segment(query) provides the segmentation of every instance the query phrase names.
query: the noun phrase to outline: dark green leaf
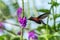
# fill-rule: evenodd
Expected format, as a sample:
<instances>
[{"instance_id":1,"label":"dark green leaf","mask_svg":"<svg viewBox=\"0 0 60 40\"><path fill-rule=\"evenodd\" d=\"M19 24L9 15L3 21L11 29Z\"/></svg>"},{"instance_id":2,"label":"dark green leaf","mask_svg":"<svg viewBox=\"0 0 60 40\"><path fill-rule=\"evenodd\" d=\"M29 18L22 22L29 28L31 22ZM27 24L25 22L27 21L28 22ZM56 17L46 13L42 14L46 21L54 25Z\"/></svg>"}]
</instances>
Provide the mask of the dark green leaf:
<instances>
[{"instance_id":1,"label":"dark green leaf","mask_svg":"<svg viewBox=\"0 0 60 40\"><path fill-rule=\"evenodd\" d=\"M16 37L11 40L20 40L20 38L18 37Z\"/></svg>"},{"instance_id":2,"label":"dark green leaf","mask_svg":"<svg viewBox=\"0 0 60 40\"><path fill-rule=\"evenodd\" d=\"M60 14L55 14L54 17L55 21L59 16L60 18Z\"/></svg>"},{"instance_id":3,"label":"dark green leaf","mask_svg":"<svg viewBox=\"0 0 60 40\"><path fill-rule=\"evenodd\" d=\"M16 10L19 6L18 3L14 3L13 5L15 9L16 7Z\"/></svg>"},{"instance_id":4,"label":"dark green leaf","mask_svg":"<svg viewBox=\"0 0 60 40\"><path fill-rule=\"evenodd\" d=\"M41 9L36 11L40 12L50 12L50 10L46 9Z\"/></svg>"},{"instance_id":5,"label":"dark green leaf","mask_svg":"<svg viewBox=\"0 0 60 40\"><path fill-rule=\"evenodd\" d=\"M51 2L47 4L51 4L51 7L55 7L54 6L56 7L60 5L60 4L54 1Z\"/></svg>"}]
</instances>

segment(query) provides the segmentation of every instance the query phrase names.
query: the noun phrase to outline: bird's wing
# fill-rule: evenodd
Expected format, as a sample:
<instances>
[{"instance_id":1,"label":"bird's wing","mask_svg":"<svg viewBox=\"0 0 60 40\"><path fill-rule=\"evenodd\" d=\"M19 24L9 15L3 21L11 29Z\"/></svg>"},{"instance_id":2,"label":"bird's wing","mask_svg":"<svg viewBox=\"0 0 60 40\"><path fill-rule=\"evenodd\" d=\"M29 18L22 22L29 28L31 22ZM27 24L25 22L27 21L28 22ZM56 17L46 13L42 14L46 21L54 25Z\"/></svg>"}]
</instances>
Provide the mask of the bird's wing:
<instances>
[{"instance_id":1,"label":"bird's wing","mask_svg":"<svg viewBox=\"0 0 60 40\"><path fill-rule=\"evenodd\" d=\"M47 18L46 17L50 14L45 13L39 16L37 17L41 19Z\"/></svg>"},{"instance_id":2,"label":"bird's wing","mask_svg":"<svg viewBox=\"0 0 60 40\"><path fill-rule=\"evenodd\" d=\"M39 16L38 17L38 18L43 19L47 17L50 13L50 11L48 11L43 14Z\"/></svg>"},{"instance_id":3,"label":"bird's wing","mask_svg":"<svg viewBox=\"0 0 60 40\"><path fill-rule=\"evenodd\" d=\"M40 20L42 24L47 25L41 20Z\"/></svg>"}]
</instances>

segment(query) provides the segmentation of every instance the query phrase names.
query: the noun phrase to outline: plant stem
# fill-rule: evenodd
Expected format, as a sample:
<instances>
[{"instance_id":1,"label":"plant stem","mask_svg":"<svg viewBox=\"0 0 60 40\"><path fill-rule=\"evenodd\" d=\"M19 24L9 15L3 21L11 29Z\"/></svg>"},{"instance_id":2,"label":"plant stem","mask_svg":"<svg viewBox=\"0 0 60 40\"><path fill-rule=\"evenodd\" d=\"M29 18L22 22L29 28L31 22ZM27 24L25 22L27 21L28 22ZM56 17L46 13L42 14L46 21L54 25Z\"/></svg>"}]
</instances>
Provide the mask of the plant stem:
<instances>
[{"instance_id":1,"label":"plant stem","mask_svg":"<svg viewBox=\"0 0 60 40\"><path fill-rule=\"evenodd\" d=\"M28 12L30 15L30 9L29 0L27 0L28 2L27 1L28 8Z\"/></svg>"},{"instance_id":2,"label":"plant stem","mask_svg":"<svg viewBox=\"0 0 60 40\"><path fill-rule=\"evenodd\" d=\"M54 22L54 23L53 27L56 32L55 22L54 11L54 7L52 7L53 18ZM53 0L50 1L52 2Z\"/></svg>"},{"instance_id":3,"label":"plant stem","mask_svg":"<svg viewBox=\"0 0 60 40\"><path fill-rule=\"evenodd\" d=\"M21 38L19 39L23 40L23 32L24 30L23 29L25 28L21 27ZM24 0L22 0L22 5L23 11L22 9L23 16L24 18Z\"/></svg>"},{"instance_id":4,"label":"plant stem","mask_svg":"<svg viewBox=\"0 0 60 40\"><path fill-rule=\"evenodd\" d=\"M27 1L28 11L28 16L30 16L30 9L29 0L27 0L28 2ZM31 23L30 22L28 23L29 27L28 27L30 30L30 25Z\"/></svg>"},{"instance_id":5,"label":"plant stem","mask_svg":"<svg viewBox=\"0 0 60 40\"><path fill-rule=\"evenodd\" d=\"M23 28L21 28L21 38L19 39L23 40Z\"/></svg>"},{"instance_id":6,"label":"plant stem","mask_svg":"<svg viewBox=\"0 0 60 40\"><path fill-rule=\"evenodd\" d=\"M49 25L48 27L49 18L49 14L47 20L46 30L48 34L48 29Z\"/></svg>"},{"instance_id":7,"label":"plant stem","mask_svg":"<svg viewBox=\"0 0 60 40\"><path fill-rule=\"evenodd\" d=\"M23 16L24 18L24 0L22 0L22 5L23 11L22 9Z\"/></svg>"},{"instance_id":8,"label":"plant stem","mask_svg":"<svg viewBox=\"0 0 60 40\"><path fill-rule=\"evenodd\" d=\"M52 8L53 15L54 25L53 27L56 32L55 21L54 12L54 8Z\"/></svg>"},{"instance_id":9,"label":"plant stem","mask_svg":"<svg viewBox=\"0 0 60 40\"><path fill-rule=\"evenodd\" d=\"M48 27L49 18L49 14L47 20L46 30L46 34L49 34L48 33L48 29L49 25ZM46 35L46 38L44 39L48 40L48 36L47 38L48 35Z\"/></svg>"},{"instance_id":10,"label":"plant stem","mask_svg":"<svg viewBox=\"0 0 60 40\"><path fill-rule=\"evenodd\" d=\"M4 30L6 30L8 32L10 32L8 33L14 36L16 36L16 34L15 33L4 28Z\"/></svg>"},{"instance_id":11,"label":"plant stem","mask_svg":"<svg viewBox=\"0 0 60 40\"><path fill-rule=\"evenodd\" d=\"M38 15L35 5L35 0L31 0L33 1L33 11L36 18Z\"/></svg>"}]
</instances>

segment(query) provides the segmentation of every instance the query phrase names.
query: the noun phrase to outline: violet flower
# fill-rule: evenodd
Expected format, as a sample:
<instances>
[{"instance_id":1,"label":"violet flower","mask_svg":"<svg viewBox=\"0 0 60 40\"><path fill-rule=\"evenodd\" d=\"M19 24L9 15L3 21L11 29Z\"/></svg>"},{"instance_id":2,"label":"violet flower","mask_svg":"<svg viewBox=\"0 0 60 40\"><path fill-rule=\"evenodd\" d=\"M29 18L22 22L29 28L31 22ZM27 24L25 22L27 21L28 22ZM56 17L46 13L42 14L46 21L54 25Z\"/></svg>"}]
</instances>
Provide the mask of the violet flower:
<instances>
[{"instance_id":1,"label":"violet flower","mask_svg":"<svg viewBox=\"0 0 60 40\"><path fill-rule=\"evenodd\" d=\"M22 27L25 28L26 26L27 21L26 17L21 17L22 12L22 8L18 8L17 12L18 20Z\"/></svg>"},{"instance_id":2,"label":"violet flower","mask_svg":"<svg viewBox=\"0 0 60 40\"><path fill-rule=\"evenodd\" d=\"M22 8L18 8L17 11L17 16L19 17L22 12Z\"/></svg>"},{"instance_id":3,"label":"violet flower","mask_svg":"<svg viewBox=\"0 0 60 40\"><path fill-rule=\"evenodd\" d=\"M29 35L28 38L30 40L38 40L38 38L36 34L35 35L35 31L30 31L28 35Z\"/></svg>"},{"instance_id":4,"label":"violet flower","mask_svg":"<svg viewBox=\"0 0 60 40\"><path fill-rule=\"evenodd\" d=\"M18 17L18 20L22 27L25 28L26 26L27 21L26 17L22 18L23 17Z\"/></svg>"}]
</instances>

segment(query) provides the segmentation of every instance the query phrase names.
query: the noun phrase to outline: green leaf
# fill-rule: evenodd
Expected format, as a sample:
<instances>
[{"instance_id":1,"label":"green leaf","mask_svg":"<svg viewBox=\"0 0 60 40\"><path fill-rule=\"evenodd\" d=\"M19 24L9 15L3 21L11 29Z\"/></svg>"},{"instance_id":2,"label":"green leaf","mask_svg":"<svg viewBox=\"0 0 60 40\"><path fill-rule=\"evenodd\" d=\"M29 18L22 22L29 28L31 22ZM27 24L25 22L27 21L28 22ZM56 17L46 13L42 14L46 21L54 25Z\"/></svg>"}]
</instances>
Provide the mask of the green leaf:
<instances>
[{"instance_id":1,"label":"green leaf","mask_svg":"<svg viewBox=\"0 0 60 40\"><path fill-rule=\"evenodd\" d=\"M0 40L4 40L4 38L0 37Z\"/></svg>"},{"instance_id":2,"label":"green leaf","mask_svg":"<svg viewBox=\"0 0 60 40\"><path fill-rule=\"evenodd\" d=\"M2 1L0 1L0 19L4 21L5 19L12 18L12 15L11 17L10 12L8 6Z\"/></svg>"},{"instance_id":3,"label":"green leaf","mask_svg":"<svg viewBox=\"0 0 60 40\"><path fill-rule=\"evenodd\" d=\"M60 28L60 22L57 26L59 32Z\"/></svg>"},{"instance_id":4,"label":"green leaf","mask_svg":"<svg viewBox=\"0 0 60 40\"><path fill-rule=\"evenodd\" d=\"M60 18L60 14L54 14L54 19L56 20L59 16Z\"/></svg>"},{"instance_id":5,"label":"green leaf","mask_svg":"<svg viewBox=\"0 0 60 40\"><path fill-rule=\"evenodd\" d=\"M45 28L46 27L40 26L36 29L38 32L42 31L40 30Z\"/></svg>"},{"instance_id":6,"label":"green leaf","mask_svg":"<svg viewBox=\"0 0 60 40\"><path fill-rule=\"evenodd\" d=\"M1 37L0 35L0 40L5 40L3 39L7 36L6 35L2 35Z\"/></svg>"},{"instance_id":7,"label":"green leaf","mask_svg":"<svg viewBox=\"0 0 60 40\"><path fill-rule=\"evenodd\" d=\"M18 37L16 37L11 40L20 40L20 38Z\"/></svg>"},{"instance_id":8,"label":"green leaf","mask_svg":"<svg viewBox=\"0 0 60 40\"><path fill-rule=\"evenodd\" d=\"M38 40L44 40L46 39L42 37L38 37Z\"/></svg>"},{"instance_id":9,"label":"green leaf","mask_svg":"<svg viewBox=\"0 0 60 40\"><path fill-rule=\"evenodd\" d=\"M51 2L47 4L51 4L51 7L55 7L54 6L56 7L60 5L60 4L54 1Z\"/></svg>"},{"instance_id":10,"label":"green leaf","mask_svg":"<svg viewBox=\"0 0 60 40\"><path fill-rule=\"evenodd\" d=\"M17 2L13 4L14 8L16 8L16 10L19 6Z\"/></svg>"},{"instance_id":11,"label":"green leaf","mask_svg":"<svg viewBox=\"0 0 60 40\"><path fill-rule=\"evenodd\" d=\"M36 11L40 12L50 12L50 10L46 9L41 9Z\"/></svg>"},{"instance_id":12,"label":"green leaf","mask_svg":"<svg viewBox=\"0 0 60 40\"><path fill-rule=\"evenodd\" d=\"M5 4L1 1L0 2L0 8L5 8Z\"/></svg>"},{"instance_id":13,"label":"green leaf","mask_svg":"<svg viewBox=\"0 0 60 40\"><path fill-rule=\"evenodd\" d=\"M56 39L59 40L60 40L60 36L56 36Z\"/></svg>"},{"instance_id":14,"label":"green leaf","mask_svg":"<svg viewBox=\"0 0 60 40\"><path fill-rule=\"evenodd\" d=\"M7 34L6 37L7 40L10 40L11 37L12 36Z\"/></svg>"}]
</instances>

